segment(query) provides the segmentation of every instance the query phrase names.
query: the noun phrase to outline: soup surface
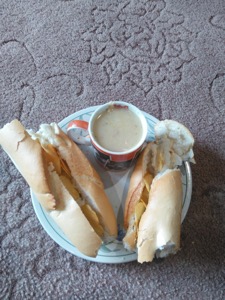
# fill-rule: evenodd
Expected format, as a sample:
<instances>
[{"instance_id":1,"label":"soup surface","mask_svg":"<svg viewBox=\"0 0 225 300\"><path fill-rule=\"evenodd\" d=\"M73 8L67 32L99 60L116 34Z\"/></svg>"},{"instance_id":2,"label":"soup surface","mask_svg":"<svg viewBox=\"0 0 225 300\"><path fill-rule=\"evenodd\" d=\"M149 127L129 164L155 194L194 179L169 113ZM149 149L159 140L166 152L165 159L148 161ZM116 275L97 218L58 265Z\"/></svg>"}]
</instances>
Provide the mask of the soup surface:
<instances>
[{"instance_id":1,"label":"soup surface","mask_svg":"<svg viewBox=\"0 0 225 300\"><path fill-rule=\"evenodd\" d=\"M140 140L142 135L142 126L141 122L137 116L131 111L127 108L124 108L112 106L102 113L95 119L93 127L93 133L94 137L100 146L108 150L115 152L120 152L128 150L135 146Z\"/></svg>"}]
</instances>

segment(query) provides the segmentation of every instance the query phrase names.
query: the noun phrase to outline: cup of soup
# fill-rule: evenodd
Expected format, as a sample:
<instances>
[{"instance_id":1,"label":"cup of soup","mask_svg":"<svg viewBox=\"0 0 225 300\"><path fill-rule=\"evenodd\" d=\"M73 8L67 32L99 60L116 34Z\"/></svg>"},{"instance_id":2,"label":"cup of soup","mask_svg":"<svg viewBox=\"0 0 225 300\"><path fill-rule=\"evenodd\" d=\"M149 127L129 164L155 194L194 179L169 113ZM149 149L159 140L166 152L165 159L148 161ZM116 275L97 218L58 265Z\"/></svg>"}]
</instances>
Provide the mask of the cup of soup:
<instances>
[{"instance_id":1,"label":"cup of soup","mask_svg":"<svg viewBox=\"0 0 225 300\"><path fill-rule=\"evenodd\" d=\"M129 103L121 101L113 101L105 104L96 109L88 122L80 120L74 120L69 123L67 130L68 135L77 143L86 144L91 144L93 147L95 156L98 162L107 169L118 170L123 170L129 168L133 163L142 149L147 136L147 122L142 112L135 106ZM82 138L77 129L87 130L87 136Z\"/></svg>"}]
</instances>

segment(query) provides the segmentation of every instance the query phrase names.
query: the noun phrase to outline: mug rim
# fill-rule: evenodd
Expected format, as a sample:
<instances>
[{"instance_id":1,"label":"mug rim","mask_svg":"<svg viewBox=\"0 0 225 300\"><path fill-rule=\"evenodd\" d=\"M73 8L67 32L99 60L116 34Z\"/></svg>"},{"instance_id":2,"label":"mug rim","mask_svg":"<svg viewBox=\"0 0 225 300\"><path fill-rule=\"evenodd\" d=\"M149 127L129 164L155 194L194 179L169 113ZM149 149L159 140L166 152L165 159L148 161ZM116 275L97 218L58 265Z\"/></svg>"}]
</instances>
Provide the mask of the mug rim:
<instances>
[{"instance_id":1,"label":"mug rim","mask_svg":"<svg viewBox=\"0 0 225 300\"><path fill-rule=\"evenodd\" d=\"M101 151L106 154L115 156L126 155L133 153L137 153L136 152L144 143L146 139L148 130L146 118L140 109L132 104L127 102L118 100L119 101L111 101L104 104L97 108L91 116L88 126L88 130L90 137L92 143L95 148L95 144L98 151ZM106 110L110 105L115 105L113 104L123 105L121 106L126 106L131 109L140 120L142 125L142 129L143 129L142 135L139 141L136 145L129 149L124 151L112 151L105 148L100 145L93 136L93 130L92 130L94 118L102 112Z\"/></svg>"}]
</instances>

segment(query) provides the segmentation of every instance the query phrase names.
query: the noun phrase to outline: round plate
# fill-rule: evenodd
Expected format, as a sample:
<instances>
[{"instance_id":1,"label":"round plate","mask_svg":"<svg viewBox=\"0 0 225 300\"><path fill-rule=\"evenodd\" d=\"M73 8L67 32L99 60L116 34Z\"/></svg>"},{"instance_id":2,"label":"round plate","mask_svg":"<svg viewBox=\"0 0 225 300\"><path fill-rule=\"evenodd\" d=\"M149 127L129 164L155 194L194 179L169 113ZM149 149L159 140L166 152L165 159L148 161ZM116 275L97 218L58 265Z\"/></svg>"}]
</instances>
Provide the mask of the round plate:
<instances>
[{"instance_id":1,"label":"round plate","mask_svg":"<svg viewBox=\"0 0 225 300\"><path fill-rule=\"evenodd\" d=\"M117 240L108 244L103 244L100 249L96 258L88 257L79 252L76 248L67 238L58 226L54 222L38 202L32 191L31 192L32 203L36 214L43 227L53 240L66 250L77 256L90 261L105 263L121 263L133 261L137 259L137 255L136 252L130 252L123 248L122 240L124 233L122 223L123 225L123 216L125 200L128 188L130 175L131 175L133 168L127 169L129 170L119 172L107 171L102 168L96 161L93 154L92 148L88 146L80 146L85 155L86 155L100 175L104 184L106 192L109 198L117 217L118 229L118 236ZM183 222L190 204L192 189L192 180L190 164L186 161L181 168L182 175L183 191L182 222ZM70 115L59 123L59 125L65 133L68 123L72 120L76 119L88 121L91 115L98 106L94 106L82 110ZM154 125L159 121L154 117L144 112L148 125L148 140L154 140Z\"/></svg>"}]
</instances>

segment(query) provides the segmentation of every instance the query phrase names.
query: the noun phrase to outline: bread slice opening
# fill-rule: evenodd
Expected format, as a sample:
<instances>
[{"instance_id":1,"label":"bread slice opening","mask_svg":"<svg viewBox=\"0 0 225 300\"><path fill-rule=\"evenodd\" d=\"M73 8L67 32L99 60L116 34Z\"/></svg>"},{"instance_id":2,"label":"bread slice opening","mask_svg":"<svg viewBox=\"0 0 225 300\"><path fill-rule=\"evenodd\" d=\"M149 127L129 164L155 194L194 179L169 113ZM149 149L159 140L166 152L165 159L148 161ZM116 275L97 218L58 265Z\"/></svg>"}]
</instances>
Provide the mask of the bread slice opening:
<instances>
[{"instance_id":1,"label":"bread slice opening","mask_svg":"<svg viewBox=\"0 0 225 300\"><path fill-rule=\"evenodd\" d=\"M47 136L43 137L39 132L39 134L32 132L32 137L37 138L40 144L44 151L44 155L46 162L49 167L50 172L55 171L59 177L59 178L66 189L71 196L77 203L80 207L83 213L97 234L103 239L104 234L104 230L100 222L99 218L97 214L87 202L85 198L81 194L76 187L69 168L67 163L60 155L58 151L52 144L48 143L48 139ZM53 186L53 193L56 199L56 210L59 209L60 201L61 201L60 196L62 195L56 195L55 191L57 190ZM49 131L47 125L43 127Z\"/></svg>"},{"instance_id":2,"label":"bread slice opening","mask_svg":"<svg viewBox=\"0 0 225 300\"><path fill-rule=\"evenodd\" d=\"M77 188L74 186L73 181L70 170L65 160L61 158L58 152L53 145L49 144L41 144L45 154L45 158L47 162L50 167L49 168L50 172L55 171L58 175L62 183L69 193L77 203L80 207L83 213L97 234L102 238L104 235L104 230L100 222L99 218L97 214L86 201L79 192ZM60 195L54 195L56 199L56 209L58 208L57 206L60 202ZM53 194L56 189L53 186Z\"/></svg>"},{"instance_id":3,"label":"bread slice opening","mask_svg":"<svg viewBox=\"0 0 225 300\"><path fill-rule=\"evenodd\" d=\"M116 238L117 234L117 224L115 214L112 206L104 190L103 183L99 175L77 145L71 140L68 137L59 127L56 123L50 124L41 124L38 132L28 131L33 139L38 139L41 145L51 144L55 149L60 158L61 170L63 170L71 180L74 187L78 192L79 190L80 197L85 204L89 205L94 212L90 214L90 208L84 208L84 212L87 213L87 217L90 218L90 223L97 218L93 217L95 213L100 223L104 230L103 240L106 242L110 241ZM57 166L58 162L56 162Z\"/></svg>"},{"instance_id":4,"label":"bread slice opening","mask_svg":"<svg viewBox=\"0 0 225 300\"><path fill-rule=\"evenodd\" d=\"M79 192L78 195L78 201L72 197L76 195L76 191L70 192L68 191L60 177L54 169L53 164L50 163L48 167L49 175L49 181L51 188L52 193L56 201L56 206L55 210L49 210L48 213L53 220L59 227L74 246L82 253L88 256L96 257L98 251L102 243L102 240L100 236L101 231L96 228L94 223L89 220L91 219L87 217L88 213L84 213L78 203L79 201Z\"/></svg>"},{"instance_id":5,"label":"bread slice opening","mask_svg":"<svg viewBox=\"0 0 225 300\"><path fill-rule=\"evenodd\" d=\"M142 180L144 184L140 199L136 202L133 215L130 217L129 224L126 235L125 236L123 240L124 247L130 251L134 251L136 248L136 244L138 231L139 223L144 212L145 212L148 203L150 188L151 190L151 185L153 178L153 176L147 171L145 175Z\"/></svg>"}]
</instances>

